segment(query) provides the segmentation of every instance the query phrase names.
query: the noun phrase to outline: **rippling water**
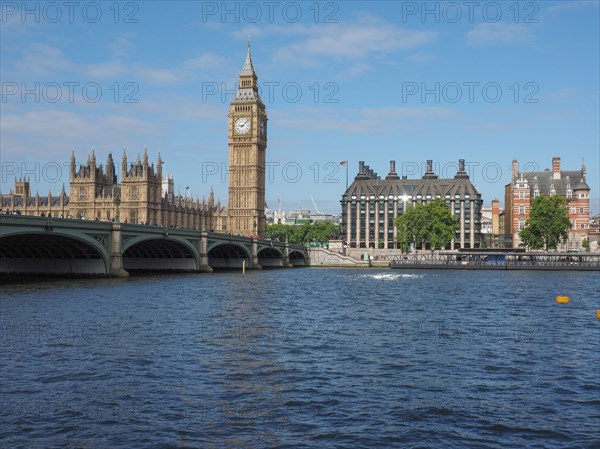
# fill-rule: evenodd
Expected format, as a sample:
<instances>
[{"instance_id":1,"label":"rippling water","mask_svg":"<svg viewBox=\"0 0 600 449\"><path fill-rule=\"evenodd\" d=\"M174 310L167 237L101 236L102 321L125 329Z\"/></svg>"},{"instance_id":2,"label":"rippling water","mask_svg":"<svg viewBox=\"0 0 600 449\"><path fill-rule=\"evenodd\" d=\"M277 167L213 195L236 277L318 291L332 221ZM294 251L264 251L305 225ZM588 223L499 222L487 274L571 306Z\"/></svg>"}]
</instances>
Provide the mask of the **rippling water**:
<instances>
[{"instance_id":1,"label":"rippling water","mask_svg":"<svg viewBox=\"0 0 600 449\"><path fill-rule=\"evenodd\" d=\"M1 447L10 448L388 448L598 448L600 444L600 329L597 273L348 270L340 269L293 269L257 272L141 277L128 279L59 281L3 286L1 299L0 416ZM570 304L556 304L556 295L570 295Z\"/></svg>"}]
</instances>

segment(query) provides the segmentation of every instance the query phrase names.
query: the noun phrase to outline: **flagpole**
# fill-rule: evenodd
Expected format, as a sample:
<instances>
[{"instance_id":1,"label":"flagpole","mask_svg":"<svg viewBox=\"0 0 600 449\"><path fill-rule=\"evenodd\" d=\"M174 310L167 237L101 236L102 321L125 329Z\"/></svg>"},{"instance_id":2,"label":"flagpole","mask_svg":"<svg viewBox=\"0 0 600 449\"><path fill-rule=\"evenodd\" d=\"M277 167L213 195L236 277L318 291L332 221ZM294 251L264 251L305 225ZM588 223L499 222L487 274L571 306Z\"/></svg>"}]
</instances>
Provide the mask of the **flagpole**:
<instances>
[{"instance_id":1,"label":"flagpole","mask_svg":"<svg viewBox=\"0 0 600 449\"><path fill-rule=\"evenodd\" d=\"M345 165L346 171L346 192L348 189L348 162L347 160Z\"/></svg>"}]
</instances>

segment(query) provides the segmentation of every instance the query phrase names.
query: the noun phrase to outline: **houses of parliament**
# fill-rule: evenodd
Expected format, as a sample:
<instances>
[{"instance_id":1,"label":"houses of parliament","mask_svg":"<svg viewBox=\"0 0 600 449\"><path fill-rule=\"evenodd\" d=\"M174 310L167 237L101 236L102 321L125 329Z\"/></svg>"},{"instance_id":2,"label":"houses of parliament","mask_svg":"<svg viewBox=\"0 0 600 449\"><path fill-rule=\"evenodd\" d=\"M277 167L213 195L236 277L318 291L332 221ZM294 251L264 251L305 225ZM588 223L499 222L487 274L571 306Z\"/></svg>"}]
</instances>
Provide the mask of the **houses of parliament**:
<instances>
[{"instance_id":1,"label":"houses of parliament","mask_svg":"<svg viewBox=\"0 0 600 449\"><path fill-rule=\"evenodd\" d=\"M78 166L75 154L71 154L69 180L69 195L64 188L58 195L32 196L29 179L15 179L15 188L7 195L0 194L0 204L3 210L17 210L24 215L71 218L199 229L241 235L264 236L266 232L265 203L265 161L267 141L267 116L264 104L259 96L257 78L251 59L250 44L249 40L245 63L240 73L238 90L230 105L228 118L229 170L229 201L227 206L215 201L213 192L201 200L174 194L174 180L163 172L163 161L159 153L156 164L149 162L147 152L130 162L124 149L118 174L111 153L104 164L98 163L94 151L89 155L86 163Z\"/></svg>"}]
</instances>

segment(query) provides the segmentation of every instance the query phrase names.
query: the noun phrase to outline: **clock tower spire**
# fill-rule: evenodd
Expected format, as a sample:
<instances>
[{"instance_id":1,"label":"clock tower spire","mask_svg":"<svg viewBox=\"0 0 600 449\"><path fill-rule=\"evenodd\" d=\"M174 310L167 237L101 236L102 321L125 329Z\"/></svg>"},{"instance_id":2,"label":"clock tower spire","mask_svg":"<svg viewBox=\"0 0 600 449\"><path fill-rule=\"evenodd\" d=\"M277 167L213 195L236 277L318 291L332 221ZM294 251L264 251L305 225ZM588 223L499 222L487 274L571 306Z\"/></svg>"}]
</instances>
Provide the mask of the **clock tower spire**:
<instances>
[{"instance_id":1,"label":"clock tower spire","mask_svg":"<svg viewBox=\"0 0 600 449\"><path fill-rule=\"evenodd\" d=\"M245 62L239 76L239 85L234 99L231 103L228 118L229 168L229 185L228 230L233 234L242 235L265 236L266 232L265 201L265 168L267 137L267 114L263 103L259 95L257 79L252 62L250 44L250 37L248 37L248 49Z\"/></svg>"}]
</instances>

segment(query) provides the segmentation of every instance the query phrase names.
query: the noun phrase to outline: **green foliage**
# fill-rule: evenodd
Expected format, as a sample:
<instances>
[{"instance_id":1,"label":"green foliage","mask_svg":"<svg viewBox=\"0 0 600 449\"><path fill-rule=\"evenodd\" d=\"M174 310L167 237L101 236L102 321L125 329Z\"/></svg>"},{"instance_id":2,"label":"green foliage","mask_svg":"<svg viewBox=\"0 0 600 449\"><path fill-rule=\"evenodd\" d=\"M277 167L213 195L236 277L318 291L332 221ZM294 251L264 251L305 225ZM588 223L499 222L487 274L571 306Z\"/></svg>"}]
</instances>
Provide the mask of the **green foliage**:
<instances>
[{"instance_id":1,"label":"green foliage","mask_svg":"<svg viewBox=\"0 0 600 449\"><path fill-rule=\"evenodd\" d=\"M532 202L531 207L530 217L527 221L524 228L520 233L521 240L528 246L533 249L556 249L559 244L567 241L568 236L568 232L571 227L571 223L568 216L567 203L565 199L559 196L555 196L547 197L539 196Z\"/></svg>"},{"instance_id":2,"label":"green foliage","mask_svg":"<svg viewBox=\"0 0 600 449\"><path fill-rule=\"evenodd\" d=\"M409 205L402 215L401 215L395 219L395 225L397 229L397 240L404 251L407 251L410 243L414 243L415 247L421 244L423 239L423 229L424 225L423 206L419 204L416 206Z\"/></svg>"},{"instance_id":3,"label":"green foliage","mask_svg":"<svg viewBox=\"0 0 600 449\"><path fill-rule=\"evenodd\" d=\"M415 248L427 242L432 250L444 248L449 245L459 227L458 221L444 201L438 198L424 205L409 206L405 212L394 221L397 229L397 239L405 252L408 248L410 242L414 243Z\"/></svg>"},{"instance_id":4,"label":"green foliage","mask_svg":"<svg viewBox=\"0 0 600 449\"><path fill-rule=\"evenodd\" d=\"M586 252L590 252L591 248L589 238L585 238L582 243L582 245L584 249Z\"/></svg>"},{"instance_id":5,"label":"green foliage","mask_svg":"<svg viewBox=\"0 0 600 449\"><path fill-rule=\"evenodd\" d=\"M339 226L330 222L317 222L313 223L305 223L301 225L292 225L276 224L268 225L266 232L268 238L285 242L286 240L290 243L301 244L306 244L312 242L325 242L339 237Z\"/></svg>"},{"instance_id":6,"label":"green foliage","mask_svg":"<svg viewBox=\"0 0 600 449\"><path fill-rule=\"evenodd\" d=\"M437 198L425 205L425 240L429 243L431 250L441 249L449 245L459 227L459 223L457 219L452 213L444 200Z\"/></svg>"}]
</instances>

